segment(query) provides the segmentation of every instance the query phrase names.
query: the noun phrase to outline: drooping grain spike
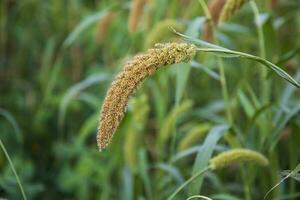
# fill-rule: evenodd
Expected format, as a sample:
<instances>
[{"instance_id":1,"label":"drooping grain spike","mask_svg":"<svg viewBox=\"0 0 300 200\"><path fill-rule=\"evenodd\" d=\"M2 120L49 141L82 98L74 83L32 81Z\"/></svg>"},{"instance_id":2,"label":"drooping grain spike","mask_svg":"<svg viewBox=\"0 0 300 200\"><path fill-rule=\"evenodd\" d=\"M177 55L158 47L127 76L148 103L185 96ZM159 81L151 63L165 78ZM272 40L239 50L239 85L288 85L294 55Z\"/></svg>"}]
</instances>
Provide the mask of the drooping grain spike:
<instances>
[{"instance_id":1,"label":"drooping grain spike","mask_svg":"<svg viewBox=\"0 0 300 200\"><path fill-rule=\"evenodd\" d=\"M258 152L252 150L244 149L235 149L227 151L226 151L214 157L209 161L211 170L216 170L224 168L228 166L244 162L249 162L262 166L267 166L269 163L268 159L265 156Z\"/></svg>"},{"instance_id":2,"label":"drooping grain spike","mask_svg":"<svg viewBox=\"0 0 300 200\"><path fill-rule=\"evenodd\" d=\"M126 111L128 101L130 97L144 79L151 75L161 67L168 65L190 60L196 54L196 46L184 43L166 43L164 44L156 44L154 49L149 49L145 54L137 55L125 65L123 71L119 73L111 85L104 100L100 115L97 137L97 143L100 150L105 148L110 143L111 139L119 124L123 118Z\"/></svg>"}]
</instances>

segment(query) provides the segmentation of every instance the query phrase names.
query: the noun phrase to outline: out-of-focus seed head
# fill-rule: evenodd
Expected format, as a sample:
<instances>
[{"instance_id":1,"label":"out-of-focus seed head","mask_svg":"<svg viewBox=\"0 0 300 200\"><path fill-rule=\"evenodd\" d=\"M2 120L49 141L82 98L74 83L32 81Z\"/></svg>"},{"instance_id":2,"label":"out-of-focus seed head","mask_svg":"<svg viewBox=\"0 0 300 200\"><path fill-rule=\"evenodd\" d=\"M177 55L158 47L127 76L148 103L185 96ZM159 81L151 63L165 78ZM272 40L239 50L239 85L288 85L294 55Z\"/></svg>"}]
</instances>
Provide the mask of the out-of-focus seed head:
<instances>
[{"instance_id":1,"label":"out-of-focus seed head","mask_svg":"<svg viewBox=\"0 0 300 200\"><path fill-rule=\"evenodd\" d=\"M242 7L245 2L246 4L246 0L227 0L224 6L220 15L219 22L219 24L223 23L223 22L227 21Z\"/></svg>"},{"instance_id":2,"label":"out-of-focus seed head","mask_svg":"<svg viewBox=\"0 0 300 200\"><path fill-rule=\"evenodd\" d=\"M217 24L222 10L226 2L226 0L210 0L209 3L208 7L212 18L212 22L215 24ZM207 21L204 26L203 31L203 38L205 41L212 42L213 38L213 27L212 27L210 22Z\"/></svg>"},{"instance_id":3,"label":"out-of-focus seed head","mask_svg":"<svg viewBox=\"0 0 300 200\"><path fill-rule=\"evenodd\" d=\"M228 166L244 162L249 162L262 166L267 166L269 163L268 159L265 156L258 152L252 150L244 149L234 149L221 153L213 158L209 161L211 169L216 170L224 168Z\"/></svg>"}]
</instances>

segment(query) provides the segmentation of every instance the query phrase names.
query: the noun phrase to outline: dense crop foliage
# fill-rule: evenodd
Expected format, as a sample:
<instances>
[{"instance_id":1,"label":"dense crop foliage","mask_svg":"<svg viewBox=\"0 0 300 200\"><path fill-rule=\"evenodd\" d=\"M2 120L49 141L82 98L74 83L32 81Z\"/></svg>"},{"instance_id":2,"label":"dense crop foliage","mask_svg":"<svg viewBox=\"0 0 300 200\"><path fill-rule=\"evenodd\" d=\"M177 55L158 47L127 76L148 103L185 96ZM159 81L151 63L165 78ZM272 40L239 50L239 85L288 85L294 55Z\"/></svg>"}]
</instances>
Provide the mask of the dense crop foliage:
<instances>
[{"instance_id":1,"label":"dense crop foliage","mask_svg":"<svg viewBox=\"0 0 300 200\"><path fill-rule=\"evenodd\" d=\"M176 1L158 0L133 0L129 1L105 0L2 0L0 7L0 199L99 199L103 200L120 199L128 200L203 199L229 200L274 199L300 199L300 88L300 0L180 0ZM100 126L98 141L101 153L97 146L97 130ZM115 137L108 139L103 130ZM186 53L185 48L191 48L193 52ZM112 119L104 124L103 119Z\"/></svg>"}]
</instances>

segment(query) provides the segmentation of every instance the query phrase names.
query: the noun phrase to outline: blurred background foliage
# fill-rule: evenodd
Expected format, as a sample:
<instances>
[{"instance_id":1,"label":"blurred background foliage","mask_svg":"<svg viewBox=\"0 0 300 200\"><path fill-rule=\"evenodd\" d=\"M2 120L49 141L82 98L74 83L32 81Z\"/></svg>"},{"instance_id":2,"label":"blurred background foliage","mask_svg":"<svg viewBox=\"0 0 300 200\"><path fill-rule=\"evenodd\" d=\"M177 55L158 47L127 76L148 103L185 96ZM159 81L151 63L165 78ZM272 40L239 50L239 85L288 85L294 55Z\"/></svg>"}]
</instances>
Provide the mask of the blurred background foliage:
<instances>
[{"instance_id":1,"label":"blurred background foliage","mask_svg":"<svg viewBox=\"0 0 300 200\"><path fill-rule=\"evenodd\" d=\"M177 64L163 69L144 82L130 101L128 111L109 148L100 153L95 146L99 112L107 89L114 76L132 56L151 47L158 42L176 41L181 38L171 31L170 27L195 38L202 39L205 25L205 14L198 0L146 0L135 30L128 31L128 17L132 7L132 1L89 0L1 0L0 8L0 137L14 165L28 199L165 199L179 186L205 164L203 157L236 147L253 149L262 153L269 159L270 165L265 168L246 165L206 174L202 185L200 179L184 189L176 198L185 199L189 196L200 193L214 199L262 199L269 189L283 178L285 170L293 170L300 161L300 112L299 90L270 71L261 80L262 66L252 61L239 58L222 58L225 71L229 101L224 103L221 84L222 77L218 68L219 58L212 54L198 53L193 62ZM216 28L215 34L218 45L235 50L261 56L276 64L300 81L300 11L300 0L269 0L257 2L260 15L255 18L249 1L227 22ZM0 150L0 198L21 199L21 193L14 175L4 153ZM270 193L271 199L296 199L300 197L299 175L297 173ZM265 56L259 45L258 26L263 27ZM222 132L222 138L216 138L217 132ZM232 121L226 114L230 110Z\"/></svg>"}]
</instances>

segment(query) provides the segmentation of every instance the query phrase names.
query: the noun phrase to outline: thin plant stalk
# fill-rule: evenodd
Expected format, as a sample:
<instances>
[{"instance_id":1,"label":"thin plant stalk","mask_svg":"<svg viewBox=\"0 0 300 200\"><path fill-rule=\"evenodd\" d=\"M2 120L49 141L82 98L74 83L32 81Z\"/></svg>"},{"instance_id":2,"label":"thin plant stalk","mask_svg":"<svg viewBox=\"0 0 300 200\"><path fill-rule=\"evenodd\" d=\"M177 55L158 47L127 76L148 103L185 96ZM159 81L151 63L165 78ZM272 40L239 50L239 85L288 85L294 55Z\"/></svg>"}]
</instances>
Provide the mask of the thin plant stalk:
<instances>
[{"instance_id":1,"label":"thin plant stalk","mask_svg":"<svg viewBox=\"0 0 300 200\"><path fill-rule=\"evenodd\" d=\"M229 100L229 96L227 83L225 73L224 64L222 58L218 58L217 60L218 64L218 67L220 75L220 80L222 91L222 93L226 108L226 112L227 118L231 126L232 124L233 126L233 119L230 105ZM219 41L217 37L216 35L215 37L215 28L216 28L211 16L210 12L207 5L204 0L198 0L201 5L202 9L203 9L206 16L207 20L209 20L210 26L212 27L212 31L213 39L219 46ZM226 140L230 143L231 146L235 146L236 144L236 142L232 139L235 139L228 134L225 135ZM250 194L248 190L247 191L246 189L245 195L247 198ZM247 188L249 188L249 186L247 183Z\"/></svg>"},{"instance_id":2,"label":"thin plant stalk","mask_svg":"<svg viewBox=\"0 0 300 200\"><path fill-rule=\"evenodd\" d=\"M223 98L226 106L226 112L227 118L230 124L234 123L233 122L232 114L229 101L229 97L228 93L227 84L225 73L224 66L222 58L218 58L218 65L220 76L220 80L222 91ZM219 42L217 38L214 33L215 27L215 25L212 19L210 12L206 3L204 0L198 0L201 6L208 21L208 22L212 28L213 32L212 34L215 42L216 42L218 46Z\"/></svg>"},{"instance_id":3,"label":"thin plant stalk","mask_svg":"<svg viewBox=\"0 0 300 200\"><path fill-rule=\"evenodd\" d=\"M251 192L250 188L251 188L249 183L246 171L244 167L244 165L241 171L242 178L244 183L244 187L243 185L245 196L245 200L251 200Z\"/></svg>"},{"instance_id":4,"label":"thin plant stalk","mask_svg":"<svg viewBox=\"0 0 300 200\"><path fill-rule=\"evenodd\" d=\"M0 146L4 153L10 165L12 172L13 170L13 174L14 174L17 181L17 183L21 191L22 196L24 200L27 200L27 198L24 190L18 175L16 171L12 161L3 143L2 142L1 138L0 140Z\"/></svg>"},{"instance_id":5,"label":"thin plant stalk","mask_svg":"<svg viewBox=\"0 0 300 200\"><path fill-rule=\"evenodd\" d=\"M226 114L228 121L230 125L233 125L233 120L232 113L229 101L229 96L226 78L225 73L224 64L222 58L217 58L218 67L220 75L220 81L223 99L224 99L226 110ZM215 44L219 45L219 41L214 32L215 32L215 25L212 19L212 17L208 7L205 1L203 0L198 0L204 12L205 16L210 24L210 27L211 25L213 32L212 30L213 40L217 43ZM226 141L231 145L229 146L235 147L239 146L237 140L229 134L225 134L225 137Z\"/></svg>"},{"instance_id":6,"label":"thin plant stalk","mask_svg":"<svg viewBox=\"0 0 300 200\"><path fill-rule=\"evenodd\" d=\"M175 122L172 128L173 129L173 133L171 141L171 147L170 152L172 156L175 152L176 145L177 131L176 126L176 122ZM178 103L175 104L175 109L177 109L178 105ZM171 159L170 160L171 162Z\"/></svg>"},{"instance_id":7,"label":"thin plant stalk","mask_svg":"<svg viewBox=\"0 0 300 200\"><path fill-rule=\"evenodd\" d=\"M250 3L255 19L255 23L257 28L257 32L258 36L259 44L260 58L261 56L263 59L267 59L266 58L265 37L264 36L263 28L261 23L259 23L259 10L255 0L251 0ZM262 101L265 105L269 103L270 87L270 80L267 79L268 72L267 69L263 68L262 70L261 68L261 77L260 75L262 89L261 91ZM266 138L267 132L268 134L271 130L268 128L271 126L262 126L262 132L264 132L263 137L261 141L261 145L263 144ZM263 124L265 124L269 122L271 117L269 112L267 112L263 119Z\"/></svg>"},{"instance_id":8,"label":"thin plant stalk","mask_svg":"<svg viewBox=\"0 0 300 200\"><path fill-rule=\"evenodd\" d=\"M207 171L210 170L210 167L207 167L202 170L198 172L191 177L186 181L171 194L167 199L167 200L171 200L186 186L197 178L203 174Z\"/></svg>"},{"instance_id":9,"label":"thin plant stalk","mask_svg":"<svg viewBox=\"0 0 300 200\"><path fill-rule=\"evenodd\" d=\"M251 0L250 3L255 19L255 23L257 28L258 39L259 43L259 53L260 57L266 59L266 56L265 39L262 25L263 24L259 23L259 11L256 3L255 0ZM261 81L262 89L261 93L263 101L264 104L268 103L269 99L269 85L267 79L267 71L264 67L262 70L261 68Z\"/></svg>"},{"instance_id":10,"label":"thin plant stalk","mask_svg":"<svg viewBox=\"0 0 300 200\"><path fill-rule=\"evenodd\" d=\"M260 57L265 58L266 58L266 52L265 43L265 39L263 31L262 25L258 23L259 19L259 11L256 3L255 0L251 0L250 3L255 19L256 24L257 28L259 44L260 53Z\"/></svg>"},{"instance_id":11,"label":"thin plant stalk","mask_svg":"<svg viewBox=\"0 0 300 200\"><path fill-rule=\"evenodd\" d=\"M210 200L213 200L211 198L201 195L195 195L193 196L192 196L185 200L197 199L195 198L199 199Z\"/></svg>"}]
</instances>

